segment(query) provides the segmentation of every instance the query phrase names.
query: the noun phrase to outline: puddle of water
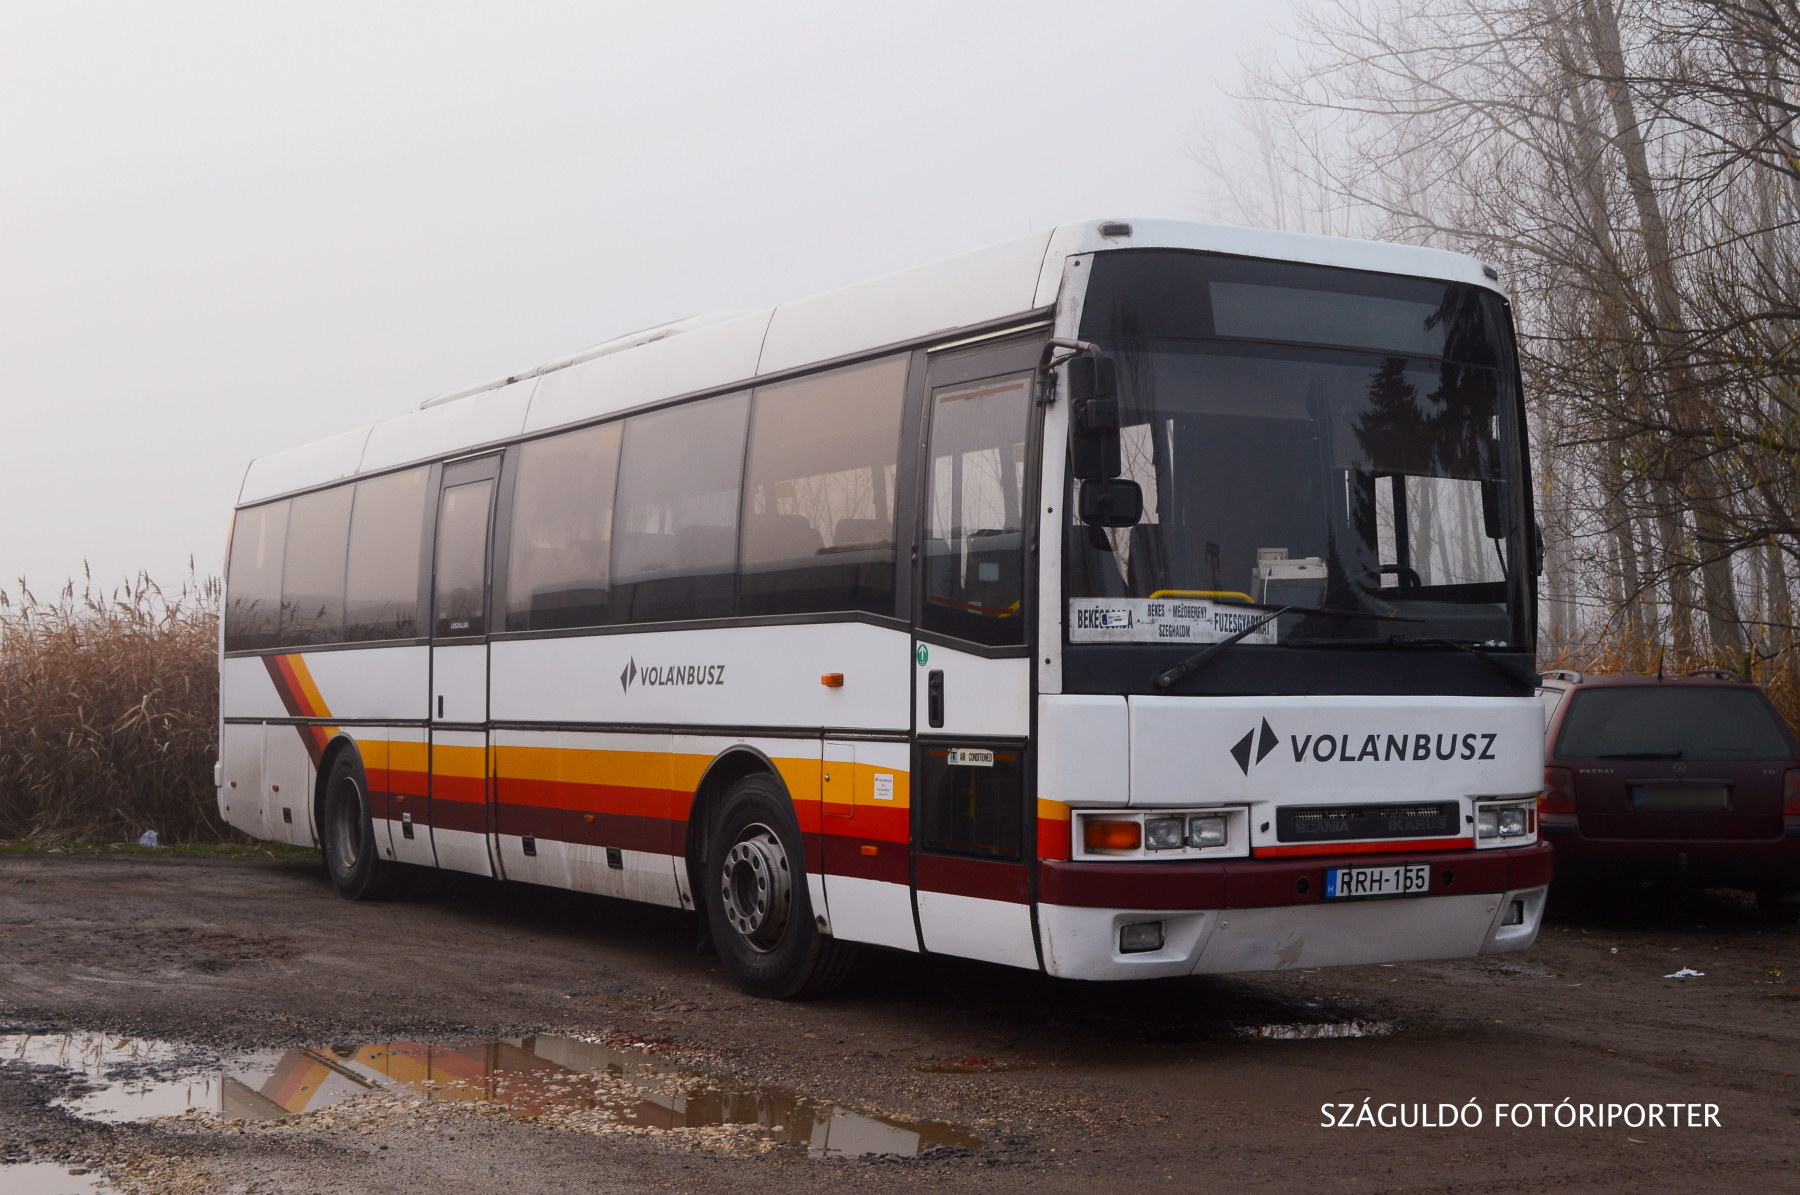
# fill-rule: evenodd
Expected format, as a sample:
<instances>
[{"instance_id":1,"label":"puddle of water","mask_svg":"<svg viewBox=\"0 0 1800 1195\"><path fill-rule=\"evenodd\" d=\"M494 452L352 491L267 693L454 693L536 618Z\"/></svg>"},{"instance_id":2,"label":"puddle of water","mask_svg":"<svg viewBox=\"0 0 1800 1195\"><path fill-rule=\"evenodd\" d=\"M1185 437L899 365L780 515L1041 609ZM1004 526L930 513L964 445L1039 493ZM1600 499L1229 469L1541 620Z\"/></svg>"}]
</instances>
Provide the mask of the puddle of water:
<instances>
[{"instance_id":1,"label":"puddle of water","mask_svg":"<svg viewBox=\"0 0 1800 1195\"><path fill-rule=\"evenodd\" d=\"M769 1139L805 1147L812 1156L915 1155L940 1147L980 1147L981 1140L959 1126L867 1116L779 1088L740 1088L641 1050L544 1035L449 1044L391 1042L267 1052L218 1060L164 1043L86 1034L0 1036L0 1057L59 1066L84 1076L93 1089L63 1102L77 1116L114 1122L175 1115L194 1107L226 1118L275 1119L320 1110L350 1096L373 1091L410 1090L432 1100L494 1101L525 1118L587 1112L618 1123L666 1130L714 1125L758 1125Z\"/></svg>"},{"instance_id":2,"label":"puddle of water","mask_svg":"<svg viewBox=\"0 0 1800 1195\"><path fill-rule=\"evenodd\" d=\"M1337 1038L1349 1038L1392 1035L1395 1025L1384 1021L1347 1021L1349 1022L1272 1025L1240 1028L1237 1033L1241 1036L1277 1040L1307 1040Z\"/></svg>"},{"instance_id":3,"label":"puddle of water","mask_svg":"<svg viewBox=\"0 0 1800 1195\"><path fill-rule=\"evenodd\" d=\"M102 1176L92 1173L72 1174L68 1163L0 1163L0 1189L11 1195L80 1195L107 1190Z\"/></svg>"}]
</instances>

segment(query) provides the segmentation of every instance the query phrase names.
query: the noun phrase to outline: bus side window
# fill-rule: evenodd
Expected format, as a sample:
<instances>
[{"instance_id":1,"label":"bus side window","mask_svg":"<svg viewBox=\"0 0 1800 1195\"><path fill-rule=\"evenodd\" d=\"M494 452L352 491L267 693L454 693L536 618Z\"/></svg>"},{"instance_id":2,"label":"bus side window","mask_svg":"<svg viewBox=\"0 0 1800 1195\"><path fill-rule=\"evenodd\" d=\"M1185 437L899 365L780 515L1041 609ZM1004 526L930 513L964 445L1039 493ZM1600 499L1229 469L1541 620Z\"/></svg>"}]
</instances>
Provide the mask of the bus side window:
<instances>
[{"instance_id":1,"label":"bus side window","mask_svg":"<svg viewBox=\"0 0 1800 1195\"><path fill-rule=\"evenodd\" d=\"M225 613L224 651L257 650L277 646L278 639L281 580L290 503L284 501L238 511L234 519L229 564Z\"/></svg>"},{"instance_id":2,"label":"bus side window","mask_svg":"<svg viewBox=\"0 0 1800 1195\"><path fill-rule=\"evenodd\" d=\"M294 498L289 519L282 583L280 642L284 647L336 643L342 635L346 550L353 486L344 485Z\"/></svg>"},{"instance_id":3,"label":"bus side window","mask_svg":"<svg viewBox=\"0 0 1800 1195\"><path fill-rule=\"evenodd\" d=\"M927 629L994 646L1023 644L1023 503L1032 375L1024 373L962 385L941 387L932 393L928 516L924 545L925 598L919 624Z\"/></svg>"},{"instance_id":4,"label":"bus side window","mask_svg":"<svg viewBox=\"0 0 1800 1195\"><path fill-rule=\"evenodd\" d=\"M738 512L749 394L741 392L638 415L626 421L613 526L609 619L614 623L638 623L732 616L735 612Z\"/></svg>"},{"instance_id":5,"label":"bus side window","mask_svg":"<svg viewBox=\"0 0 1800 1195\"><path fill-rule=\"evenodd\" d=\"M613 422L527 443L519 450L510 539L505 630L518 631L599 626L609 622L612 527L623 423Z\"/></svg>"},{"instance_id":6,"label":"bus side window","mask_svg":"<svg viewBox=\"0 0 1800 1195\"><path fill-rule=\"evenodd\" d=\"M358 481L351 518L345 590L345 641L367 641L418 637L424 633L419 613L419 580L429 467L425 467Z\"/></svg>"},{"instance_id":7,"label":"bus side window","mask_svg":"<svg viewBox=\"0 0 1800 1195\"><path fill-rule=\"evenodd\" d=\"M894 500L908 356L902 354L756 389L743 502L739 613L757 615L859 610L891 615L894 610L895 523Z\"/></svg>"}]
</instances>

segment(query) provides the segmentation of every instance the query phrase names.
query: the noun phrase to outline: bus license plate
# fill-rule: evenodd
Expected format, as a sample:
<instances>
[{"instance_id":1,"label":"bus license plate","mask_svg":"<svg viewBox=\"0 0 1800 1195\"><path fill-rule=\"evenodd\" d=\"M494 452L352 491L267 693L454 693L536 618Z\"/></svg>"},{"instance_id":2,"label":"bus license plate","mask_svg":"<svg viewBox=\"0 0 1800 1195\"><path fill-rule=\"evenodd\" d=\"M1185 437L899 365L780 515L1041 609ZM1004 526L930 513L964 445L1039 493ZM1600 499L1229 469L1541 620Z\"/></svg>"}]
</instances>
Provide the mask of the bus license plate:
<instances>
[{"instance_id":1,"label":"bus license plate","mask_svg":"<svg viewBox=\"0 0 1800 1195\"><path fill-rule=\"evenodd\" d=\"M1331 868L1326 870L1324 900L1422 895L1429 891L1430 869L1429 864L1404 864L1392 866Z\"/></svg>"}]
</instances>

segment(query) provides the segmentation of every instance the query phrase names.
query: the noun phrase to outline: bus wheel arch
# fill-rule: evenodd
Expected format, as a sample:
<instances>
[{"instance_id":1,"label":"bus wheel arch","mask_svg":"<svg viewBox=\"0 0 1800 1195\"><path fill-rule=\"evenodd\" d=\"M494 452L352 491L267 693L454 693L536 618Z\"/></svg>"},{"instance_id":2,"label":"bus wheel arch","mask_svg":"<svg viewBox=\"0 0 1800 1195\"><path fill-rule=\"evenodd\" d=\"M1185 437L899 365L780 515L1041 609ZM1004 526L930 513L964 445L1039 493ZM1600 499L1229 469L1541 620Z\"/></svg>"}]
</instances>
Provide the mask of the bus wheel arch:
<instances>
[{"instance_id":1,"label":"bus wheel arch","mask_svg":"<svg viewBox=\"0 0 1800 1195\"><path fill-rule=\"evenodd\" d=\"M711 762L696 789L687 818L684 849L689 891L692 895L696 909L704 914L701 880L702 870L709 856L709 834L719 809L726 795L738 781L749 775L768 774L780 782L780 776L772 761L761 752L746 746L736 746L721 753Z\"/></svg>"}]
</instances>

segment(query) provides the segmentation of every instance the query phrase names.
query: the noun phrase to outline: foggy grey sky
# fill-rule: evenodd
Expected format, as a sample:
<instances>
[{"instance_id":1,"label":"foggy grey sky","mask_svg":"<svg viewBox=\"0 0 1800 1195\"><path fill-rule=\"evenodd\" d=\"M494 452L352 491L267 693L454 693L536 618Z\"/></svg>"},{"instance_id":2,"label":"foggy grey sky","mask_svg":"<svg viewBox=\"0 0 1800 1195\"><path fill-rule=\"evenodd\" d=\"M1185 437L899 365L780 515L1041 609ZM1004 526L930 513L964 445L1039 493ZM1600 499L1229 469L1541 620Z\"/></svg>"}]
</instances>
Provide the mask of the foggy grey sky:
<instances>
[{"instance_id":1,"label":"foggy grey sky","mask_svg":"<svg viewBox=\"0 0 1800 1195\"><path fill-rule=\"evenodd\" d=\"M143 567L164 582L219 571L230 507L249 459L406 411L423 399L575 351L625 331L712 309L773 305L1069 220L1113 216L1197 217L1198 171L1186 155L1198 119L1226 117L1239 55L1269 43L1271 6L1204 0L1097 3L546 3L9 3L0 10L0 446L0 582L51 592L88 562L105 585Z\"/></svg>"}]
</instances>

